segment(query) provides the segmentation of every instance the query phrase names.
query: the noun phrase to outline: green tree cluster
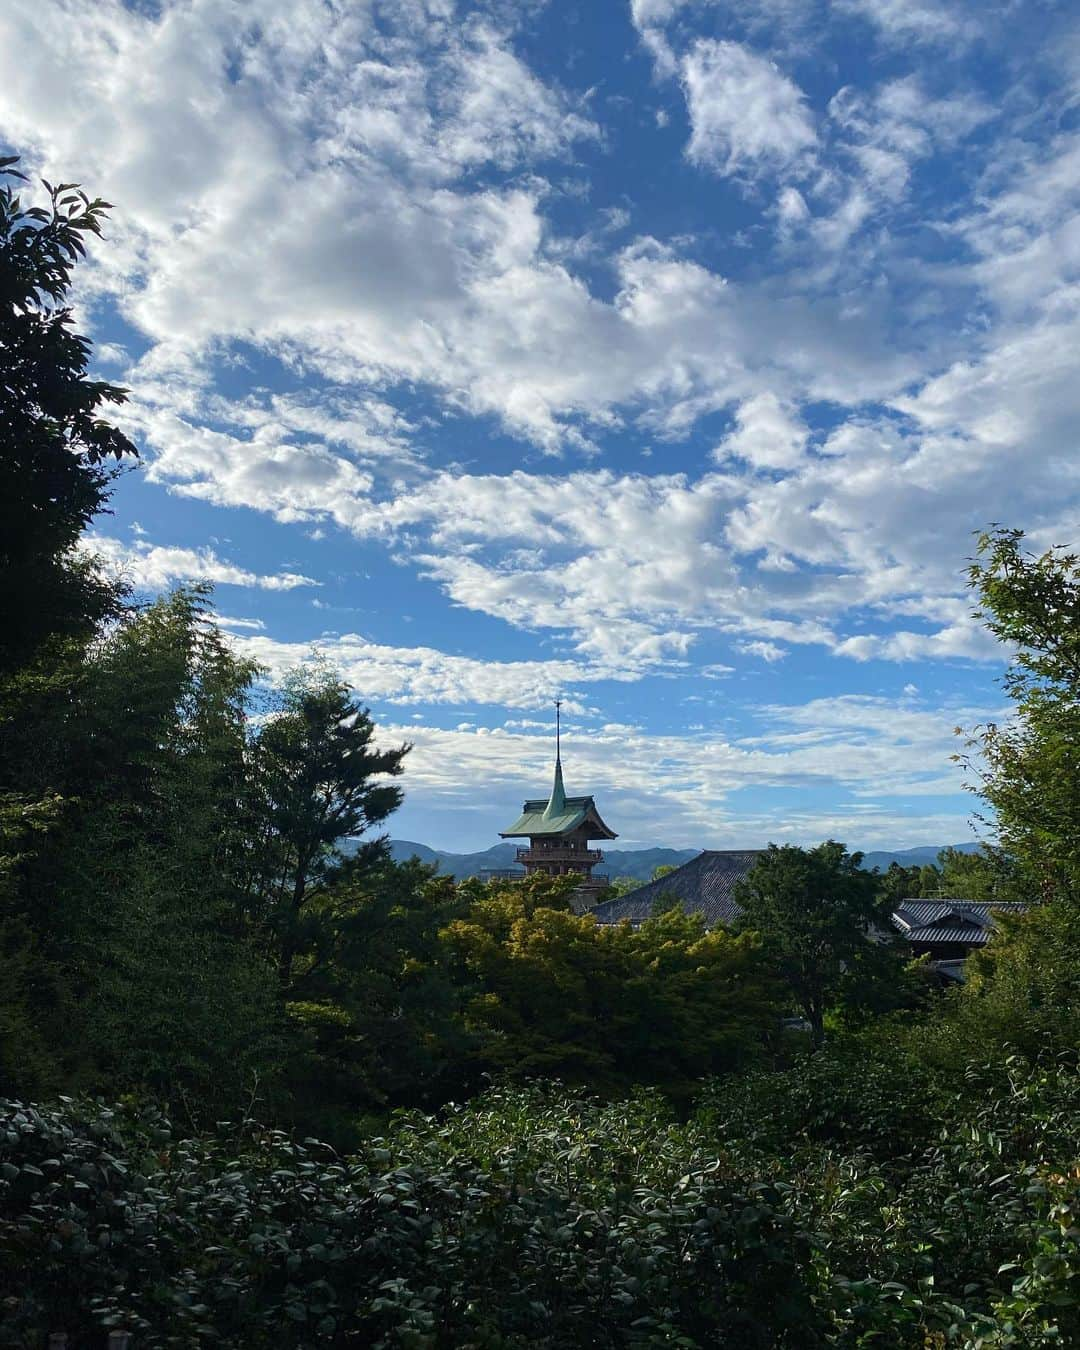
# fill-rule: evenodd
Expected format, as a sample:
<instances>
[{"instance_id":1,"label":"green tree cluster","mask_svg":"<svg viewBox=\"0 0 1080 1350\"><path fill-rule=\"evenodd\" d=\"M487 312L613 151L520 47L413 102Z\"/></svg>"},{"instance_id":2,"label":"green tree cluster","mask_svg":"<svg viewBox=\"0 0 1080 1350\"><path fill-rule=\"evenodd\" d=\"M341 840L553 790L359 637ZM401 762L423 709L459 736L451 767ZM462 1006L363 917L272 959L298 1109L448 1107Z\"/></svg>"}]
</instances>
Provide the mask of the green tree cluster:
<instances>
[{"instance_id":1,"label":"green tree cluster","mask_svg":"<svg viewBox=\"0 0 1080 1350\"><path fill-rule=\"evenodd\" d=\"M747 878L736 886L735 898L742 909L741 928L759 933L764 952L809 1025L814 1046L820 1047L824 1039L826 1016L833 1008L853 1009L877 1005L884 994L896 988L904 956L893 934L875 875L861 868L862 856L831 840L811 849L772 845L760 856Z\"/></svg>"},{"instance_id":2,"label":"green tree cluster","mask_svg":"<svg viewBox=\"0 0 1080 1350\"><path fill-rule=\"evenodd\" d=\"M50 640L62 636L86 636L116 607L116 591L76 549L84 528L106 506L112 464L136 452L130 440L100 416L102 405L124 403L126 390L89 377L90 342L73 330L71 309L65 302L74 265L85 255L85 235L99 236L109 203L89 199L75 184L46 185L48 208L25 204L17 191L17 157L0 158L0 223L0 609L4 622L0 656L0 675L23 663Z\"/></svg>"},{"instance_id":3,"label":"green tree cluster","mask_svg":"<svg viewBox=\"0 0 1080 1350\"><path fill-rule=\"evenodd\" d=\"M153 1110L70 1103L44 1109L0 1103L0 1340L31 1347L61 1329L78 1345L99 1343L108 1328L126 1329L145 1350L228 1345L260 1350L347 1346L575 1350L579 1347L681 1346L687 1350L922 1349L1052 1350L1080 1339L1080 1175L1059 1163L1080 1148L1080 1077L1061 1066L966 1064L957 1084L929 1075L897 1046L864 1041L805 1058L791 1067L707 1084L700 1105L680 1120L659 1093L612 1101L550 1085L500 1086L435 1117L409 1112L344 1158L314 1141L243 1128L192 1138Z\"/></svg>"},{"instance_id":4,"label":"green tree cluster","mask_svg":"<svg viewBox=\"0 0 1080 1350\"><path fill-rule=\"evenodd\" d=\"M673 910L640 924L599 925L591 915L572 914L560 884L537 878L502 889L493 887L445 930L445 943L458 960L464 994L463 1022L475 1041L474 1057L487 1069L512 1074L553 1076L610 1092L647 1082L683 1096L702 1075L730 1071L758 1057L779 1024L779 990L755 934L733 935L720 928L707 932L700 918Z\"/></svg>"}]
</instances>

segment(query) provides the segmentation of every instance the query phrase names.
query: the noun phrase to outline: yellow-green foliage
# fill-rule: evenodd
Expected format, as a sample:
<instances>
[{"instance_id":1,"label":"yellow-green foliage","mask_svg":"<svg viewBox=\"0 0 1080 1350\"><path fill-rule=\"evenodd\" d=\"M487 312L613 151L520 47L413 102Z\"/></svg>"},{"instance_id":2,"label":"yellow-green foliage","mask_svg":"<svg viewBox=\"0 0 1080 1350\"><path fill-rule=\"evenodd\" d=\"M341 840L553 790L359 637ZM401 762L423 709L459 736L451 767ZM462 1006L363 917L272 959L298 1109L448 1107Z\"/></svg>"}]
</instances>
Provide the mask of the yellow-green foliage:
<instances>
[{"instance_id":1,"label":"yellow-green foliage","mask_svg":"<svg viewBox=\"0 0 1080 1350\"><path fill-rule=\"evenodd\" d=\"M470 990L463 1007L466 1024L477 1040L476 1054L492 1067L517 1074L546 1073L611 1089L640 1081L683 1091L704 1073L726 1071L748 1060L776 1030L779 1018L777 992L754 933L736 936L719 929L707 933L700 919L672 910L639 926L598 924L592 916L572 914L558 890L547 892L532 885L494 888L442 932L443 941L456 956Z\"/></svg>"}]
</instances>

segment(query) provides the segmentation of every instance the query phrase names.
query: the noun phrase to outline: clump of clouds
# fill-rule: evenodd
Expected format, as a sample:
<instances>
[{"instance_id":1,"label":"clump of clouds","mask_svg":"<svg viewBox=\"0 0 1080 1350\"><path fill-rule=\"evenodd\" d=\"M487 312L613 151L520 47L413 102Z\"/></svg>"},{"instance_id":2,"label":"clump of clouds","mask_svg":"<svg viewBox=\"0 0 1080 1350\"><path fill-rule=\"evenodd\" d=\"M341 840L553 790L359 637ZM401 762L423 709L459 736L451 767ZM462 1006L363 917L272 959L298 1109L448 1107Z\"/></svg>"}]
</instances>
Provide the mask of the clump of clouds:
<instances>
[{"instance_id":1,"label":"clump of clouds","mask_svg":"<svg viewBox=\"0 0 1080 1350\"><path fill-rule=\"evenodd\" d=\"M79 547L82 551L101 560L111 569L128 580L138 591L159 592L179 583L200 581L272 591L290 591L300 587L314 587L322 584L316 579L289 571L268 574L255 572L222 559L209 547L196 548L156 545L144 539L137 539L130 543L96 533L90 533L82 537ZM229 620L232 625L240 624L241 620Z\"/></svg>"},{"instance_id":2,"label":"clump of clouds","mask_svg":"<svg viewBox=\"0 0 1080 1350\"><path fill-rule=\"evenodd\" d=\"M682 60L681 72L692 129L686 153L690 159L724 174L764 170L783 171L813 150L818 139L804 93L774 63L736 42L699 39Z\"/></svg>"}]
</instances>

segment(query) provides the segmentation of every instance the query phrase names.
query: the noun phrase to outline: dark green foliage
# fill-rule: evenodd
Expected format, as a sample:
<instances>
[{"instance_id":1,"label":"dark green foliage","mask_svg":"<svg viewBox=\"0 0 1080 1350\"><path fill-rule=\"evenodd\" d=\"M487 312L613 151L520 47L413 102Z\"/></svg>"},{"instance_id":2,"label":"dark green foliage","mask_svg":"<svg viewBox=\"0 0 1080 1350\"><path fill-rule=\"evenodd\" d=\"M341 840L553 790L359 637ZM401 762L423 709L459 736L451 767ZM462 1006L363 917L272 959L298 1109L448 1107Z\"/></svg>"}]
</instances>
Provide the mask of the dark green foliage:
<instances>
[{"instance_id":1,"label":"dark green foliage","mask_svg":"<svg viewBox=\"0 0 1080 1350\"><path fill-rule=\"evenodd\" d=\"M254 741L253 756L257 813L254 836L254 902L274 943L280 982L287 991L295 975L294 962L304 963L319 935L320 902L333 883L343 884L385 856L385 839L368 841L346 857L340 847L386 819L401 803L402 791L383 779L400 774L409 746L386 750L376 746L373 720L336 673L317 666L294 671L282 688L279 704Z\"/></svg>"},{"instance_id":2,"label":"dark green foliage","mask_svg":"<svg viewBox=\"0 0 1080 1350\"><path fill-rule=\"evenodd\" d=\"M1043 1346L1071 1344L1080 1331L1080 1252L1074 1225L1080 1192L1075 1164L1080 1148L1080 1079L1071 1065L1034 1066L1015 1058L986 1063L956 1061L947 1071L931 1069L895 1034L876 1045L872 1039L824 1051L786 1071L719 1085L707 1095L700 1119L705 1128L735 1145L744 1159L790 1181L804 1222L815 1226L832 1260L847 1268L843 1280L861 1301L860 1318L890 1345L920 1345L923 1328L939 1336L926 1344L977 1346Z\"/></svg>"},{"instance_id":3,"label":"dark green foliage","mask_svg":"<svg viewBox=\"0 0 1080 1350\"><path fill-rule=\"evenodd\" d=\"M712 1345L718 1333L733 1347L824 1344L826 1318L811 1299L816 1283L809 1238L784 1212L784 1200L773 1184L746 1178L693 1147L646 1102L603 1109L588 1101L532 1094L480 1100L445 1123L414 1119L349 1160L272 1134L233 1142L177 1139L159 1117L127 1121L106 1110L8 1108L0 1152L0 1203L9 1220L0 1236L0 1272L11 1295L5 1318L9 1334L34 1342L59 1326L78 1338L113 1324L135 1331L140 1347L211 1345L294 1347L315 1345L440 1346Z\"/></svg>"},{"instance_id":4,"label":"dark green foliage","mask_svg":"<svg viewBox=\"0 0 1080 1350\"><path fill-rule=\"evenodd\" d=\"M830 840L812 849L772 845L759 857L747 878L736 885L735 898L743 910L741 928L760 932L766 955L810 1026L815 1045L822 1044L826 1013L837 1004L853 1008L886 1004L899 976L901 960L878 890L877 876L860 869L861 854L849 854L843 845Z\"/></svg>"},{"instance_id":5,"label":"dark green foliage","mask_svg":"<svg viewBox=\"0 0 1080 1350\"><path fill-rule=\"evenodd\" d=\"M59 997L45 1026L62 1055L65 1082L116 1092L143 1087L173 1102L188 1096L209 1110L215 1102L236 1102L267 1058L274 1035L273 991L265 961L243 936L245 713L252 668L234 657L208 620L199 592L181 593L130 617L90 652L80 669L63 735L64 759L50 770L65 806L20 869L20 911L58 981Z\"/></svg>"},{"instance_id":6,"label":"dark green foliage","mask_svg":"<svg viewBox=\"0 0 1080 1350\"><path fill-rule=\"evenodd\" d=\"M887 1123L911 1066L898 1063L891 1082L885 1057L862 1083L843 1065L844 1109L836 1106L827 1050L777 1076L744 1084L735 1103L723 1088L689 1123L678 1124L657 1096L605 1104L555 1088L493 1091L438 1118L408 1115L353 1156L247 1129L184 1140L160 1116L71 1104L44 1111L9 1104L0 1124L0 1327L15 1345L41 1344L48 1330L65 1329L80 1343L108 1325L132 1330L139 1346L393 1346L682 1347L1065 1346L1080 1336L1080 1184L1076 1171L1080 1082L1071 1068L973 1065L953 1089L916 1083L923 1124L911 1113L894 1139ZM808 1128L778 1142L767 1116L787 1087L815 1116Z\"/></svg>"},{"instance_id":7,"label":"dark green foliage","mask_svg":"<svg viewBox=\"0 0 1080 1350\"><path fill-rule=\"evenodd\" d=\"M1016 892L1015 865L1000 849L984 845L979 853L968 853L949 848L939 851L936 865L928 864L905 867L894 861L884 873L879 874L878 899L882 907L891 908L904 899L930 899L941 898L981 900L1022 898Z\"/></svg>"},{"instance_id":8,"label":"dark green foliage","mask_svg":"<svg viewBox=\"0 0 1080 1350\"><path fill-rule=\"evenodd\" d=\"M51 203L48 209L25 205L10 185L0 186L0 609L4 635L0 648L0 678L27 660L46 639L59 635L86 636L115 606L115 589L98 576L89 562L73 553L83 529L107 501L110 471L105 464L136 452L130 441L100 417L101 405L123 403L126 391L87 377L90 343L72 330L72 315L65 302L74 266L85 255L85 235L99 235L108 203L89 199L73 184L45 185ZM14 159L0 160L0 176L19 178Z\"/></svg>"},{"instance_id":9,"label":"dark green foliage","mask_svg":"<svg viewBox=\"0 0 1080 1350\"><path fill-rule=\"evenodd\" d=\"M1032 1056L1047 1050L1076 1057L1080 1052L1080 905L1061 898L1036 906L1024 915L1004 915L999 918L1000 935L982 951L972 954L967 963L967 982L955 1002L956 1016L967 1032L988 1038L991 1043L1011 1045Z\"/></svg>"},{"instance_id":10,"label":"dark green foliage","mask_svg":"<svg viewBox=\"0 0 1080 1350\"><path fill-rule=\"evenodd\" d=\"M1066 898L1080 904L1080 557L1054 548L1036 557L1023 551L1021 531L1000 529L979 539L979 556L970 569L971 584L978 594L981 615L990 629L1014 647L1016 653L1003 681L1007 694L1017 705L1018 717L1009 724L983 727L972 745L979 753L968 759L978 790L994 811L1002 847L1013 860L1030 899Z\"/></svg>"},{"instance_id":11,"label":"dark green foliage","mask_svg":"<svg viewBox=\"0 0 1080 1350\"><path fill-rule=\"evenodd\" d=\"M1000 938L970 963L971 978L958 1005L958 1015L969 1029L977 1027L994 1041L1010 1041L1030 1054L1047 1047L1075 1055L1080 1042L1080 658L1080 556L1057 548L1036 556L1024 551L1021 531L997 529L978 540L978 556L968 572L988 628L1013 646L1015 654L1002 682L1018 713L1009 724L982 727L970 744L971 754L965 758L979 792L993 810L1008 870L999 893L1037 906L1026 917L1002 919Z\"/></svg>"},{"instance_id":12,"label":"dark green foliage","mask_svg":"<svg viewBox=\"0 0 1080 1350\"><path fill-rule=\"evenodd\" d=\"M762 1068L737 1077L712 1082L700 1102L699 1117L718 1138L727 1138L730 1147L783 1156L810 1144L835 1146L846 1152L868 1151L885 1158L901 1156L934 1133L933 1121L942 1119L945 1103L955 1100L955 1073L963 1073L966 1056L949 1069L929 1064L901 1026L878 1025L870 1030L839 1038L817 1054L799 1054L790 1069Z\"/></svg>"},{"instance_id":13,"label":"dark green foliage","mask_svg":"<svg viewBox=\"0 0 1080 1350\"><path fill-rule=\"evenodd\" d=\"M450 968L440 931L468 909L469 896L451 880L416 862L395 866L386 862L337 886L321 903L305 968L296 975L285 1006L292 1034L283 1067L283 1116L302 1114L305 1126L335 1140L355 1141L362 1117L393 1105L434 1106L473 1084L477 1072L463 1063L472 1042L460 1019L461 989Z\"/></svg>"}]
</instances>

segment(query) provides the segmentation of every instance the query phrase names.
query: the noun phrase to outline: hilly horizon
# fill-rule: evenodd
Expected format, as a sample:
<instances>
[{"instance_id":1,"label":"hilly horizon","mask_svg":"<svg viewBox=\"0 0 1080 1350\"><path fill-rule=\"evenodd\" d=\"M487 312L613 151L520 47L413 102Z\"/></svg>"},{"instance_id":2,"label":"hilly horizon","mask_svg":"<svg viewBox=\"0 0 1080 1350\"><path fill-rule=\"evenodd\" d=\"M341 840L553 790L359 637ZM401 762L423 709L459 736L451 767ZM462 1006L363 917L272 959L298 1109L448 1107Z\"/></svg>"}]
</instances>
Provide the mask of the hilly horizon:
<instances>
[{"instance_id":1,"label":"hilly horizon","mask_svg":"<svg viewBox=\"0 0 1080 1350\"><path fill-rule=\"evenodd\" d=\"M516 844L500 843L482 851L459 853L435 849L415 841L391 839L389 843L391 857L398 863L415 856L425 863L436 865L440 873L452 876L458 881L486 870L515 867ZM679 866L695 857L702 850L694 848L680 849L657 847L640 849L604 849L604 862L594 870L594 875L612 877L626 876L643 881L650 880L655 868L664 865ZM893 861L905 866L915 866L935 862L938 854L944 847L963 852L976 852L981 846L973 841L959 844L915 847L896 850L874 850L864 853L863 868L886 870Z\"/></svg>"}]
</instances>

